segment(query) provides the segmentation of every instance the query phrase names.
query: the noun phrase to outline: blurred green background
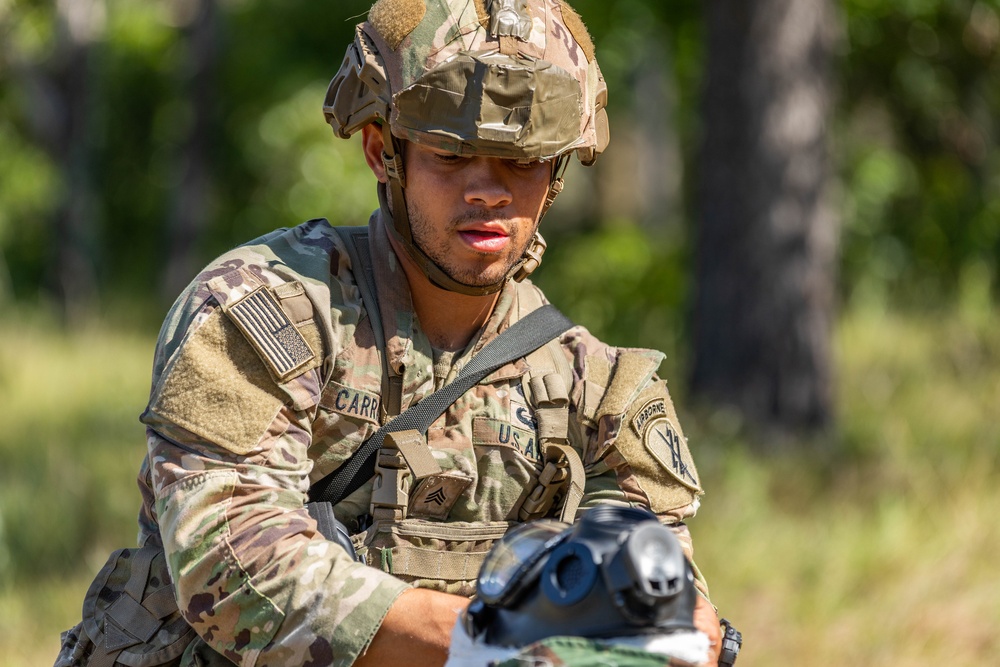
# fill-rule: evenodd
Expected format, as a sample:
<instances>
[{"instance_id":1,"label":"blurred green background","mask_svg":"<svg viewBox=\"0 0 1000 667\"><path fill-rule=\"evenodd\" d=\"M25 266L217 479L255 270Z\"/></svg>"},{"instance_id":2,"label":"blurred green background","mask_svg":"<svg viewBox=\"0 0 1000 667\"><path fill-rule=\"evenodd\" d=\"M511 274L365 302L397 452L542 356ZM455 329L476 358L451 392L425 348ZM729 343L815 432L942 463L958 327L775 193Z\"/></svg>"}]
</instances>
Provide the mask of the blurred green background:
<instances>
[{"instance_id":1,"label":"blurred green background","mask_svg":"<svg viewBox=\"0 0 1000 667\"><path fill-rule=\"evenodd\" d=\"M704 81L706 17L694 1L575 0L591 30L611 93L612 145L593 171L571 166L566 191L545 223L550 249L536 280L566 313L612 343L660 348L669 354L663 366L708 492L691 531L716 604L745 634L741 665L992 665L1000 654L1000 578L993 558L999 553L1000 325L996 293L1000 229L1000 4L995 0L845 0L836 5L835 102L829 128L840 230L834 352L836 414L831 430L802 434L750 426L738 411L691 396L686 383L691 363L695 168L701 139L699 97ZM0 458L0 665L51 665L60 632L77 622L86 585L112 549L133 544L139 496L133 479L145 447L137 416L144 408L156 329L177 290L214 254L266 231L320 215L342 225L364 222L375 203L373 183L355 141L334 140L320 113L323 92L368 1L320 3L303 0L0 0Z\"/></svg>"}]
</instances>

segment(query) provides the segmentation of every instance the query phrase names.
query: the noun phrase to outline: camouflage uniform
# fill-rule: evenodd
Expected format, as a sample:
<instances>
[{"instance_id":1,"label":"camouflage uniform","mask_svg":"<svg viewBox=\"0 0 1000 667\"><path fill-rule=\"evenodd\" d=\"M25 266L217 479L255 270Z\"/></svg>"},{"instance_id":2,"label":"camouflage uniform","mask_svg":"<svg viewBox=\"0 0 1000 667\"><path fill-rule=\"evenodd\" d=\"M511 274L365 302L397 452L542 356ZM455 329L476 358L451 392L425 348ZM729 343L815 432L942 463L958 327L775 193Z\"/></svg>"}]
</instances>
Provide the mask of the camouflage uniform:
<instances>
[{"instance_id":1,"label":"camouflage uniform","mask_svg":"<svg viewBox=\"0 0 1000 667\"><path fill-rule=\"evenodd\" d=\"M144 498L139 540L162 544L181 610L200 636L183 655L187 665L233 662L248 665L350 665L365 648L397 596L411 584L469 596L480 564L492 543L519 520L525 499L538 489L544 451L575 449L585 472L581 509L601 502L647 505L677 530L690 556L690 541L682 521L694 513L701 487L664 383L653 375L663 356L652 351L608 347L577 326L556 341L494 372L456 401L430 428L425 439L437 467L407 489L407 510L372 507L371 481L333 508L351 529L364 565L321 536L303 506L309 486L340 466L397 408L384 405L382 356L345 245L325 220L314 220L290 230L280 230L223 255L193 282L169 313L157 344L150 404L144 414L149 450L139 478ZM337 135L347 137L373 122L381 124L387 180L382 207L369 222L371 254L380 271L377 294L391 381L388 391L404 410L443 386L491 339L546 301L524 277L537 265L544 245L538 237L509 274L490 286L465 286L444 273L411 240L401 156L404 141L461 154L553 163L545 210L562 188L561 169L571 153L591 165L607 144L606 88L583 22L563 0L379 0L357 33L328 92L324 113ZM452 354L433 350L414 312L407 282L388 239L390 234L431 282L447 290L474 295L499 292L492 316L464 352ZM370 512L372 524L357 519Z\"/></svg>"},{"instance_id":2,"label":"camouflage uniform","mask_svg":"<svg viewBox=\"0 0 1000 667\"><path fill-rule=\"evenodd\" d=\"M495 667L689 667L693 667L693 663L674 657L670 657L636 648L577 637L552 637L526 647L514 657L497 663Z\"/></svg>"},{"instance_id":3,"label":"camouflage uniform","mask_svg":"<svg viewBox=\"0 0 1000 667\"><path fill-rule=\"evenodd\" d=\"M326 220L315 220L259 238L220 257L187 288L169 313L157 343L150 403L141 420L147 425L148 454L138 477L143 496L139 542L162 542L182 612L200 636L188 649L182 664L222 664L224 657L241 665L349 665L364 650L396 597L411 584L468 595L485 551L517 520L519 507L536 483L541 466L538 421L540 401L530 379L562 382L570 401L563 409L568 442L582 457L587 475L581 508L604 502L647 505L676 529L690 557L690 542L683 520L695 513L701 488L664 382L653 374L663 356L654 351L608 347L579 326L535 353L495 371L455 403L429 430L426 441L442 471L412 486L407 517L377 522L354 538L367 564L358 563L319 534L303 506L309 486L338 467L387 417L381 401L382 362L345 246ZM384 212L378 211L369 223L373 261L387 268L377 286L389 365L402 377L402 410L416 403L454 378L469 358L504 329L546 301L530 282L507 282L489 321L465 351L454 355L433 351L414 313L406 280L389 243ZM357 517L369 511L371 482L335 507L338 518L357 530ZM272 326L254 328L263 316Z\"/></svg>"}]
</instances>

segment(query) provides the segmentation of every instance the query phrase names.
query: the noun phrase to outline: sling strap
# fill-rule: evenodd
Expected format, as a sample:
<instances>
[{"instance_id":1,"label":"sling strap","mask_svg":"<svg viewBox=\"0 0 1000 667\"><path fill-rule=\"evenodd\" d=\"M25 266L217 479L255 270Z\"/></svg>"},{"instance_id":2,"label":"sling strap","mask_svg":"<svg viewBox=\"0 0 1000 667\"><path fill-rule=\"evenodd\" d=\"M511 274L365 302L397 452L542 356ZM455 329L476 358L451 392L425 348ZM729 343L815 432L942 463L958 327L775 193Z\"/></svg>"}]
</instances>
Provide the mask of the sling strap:
<instances>
[{"instance_id":1,"label":"sling strap","mask_svg":"<svg viewBox=\"0 0 1000 667\"><path fill-rule=\"evenodd\" d=\"M504 365L529 354L572 327L573 323L552 305L545 305L516 322L478 352L452 382L392 419L369 438L337 469L311 486L309 492L310 503L327 502L334 506L362 486L374 476L378 451L382 447L386 433L415 430L424 436L432 423L453 403L486 376ZM397 397L396 406L401 402L401 383L393 383L394 378L384 354L386 349L375 283L375 269L368 242L369 236L367 227L335 227L345 244L355 270L354 275L373 329L377 346L383 355L383 389L388 388L391 400ZM400 384L398 397L393 396L393 384Z\"/></svg>"},{"instance_id":2,"label":"sling strap","mask_svg":"<svg viewBox=\"0 0 1000 667\"><path fill-rule=\"evenodd\" d=\"M438 391L428 396L383 426L360 446L344 464L310 488L309 501L325 501L335 505L362 486L374 476L377 453L382 446L386 433L415 430L424 435L432 423L454 402L489 374L507 364L528 354L571 328L574 324L552 305L545 305L513 324L476 354L454 380Z\"/></svg>"}]
</instances>

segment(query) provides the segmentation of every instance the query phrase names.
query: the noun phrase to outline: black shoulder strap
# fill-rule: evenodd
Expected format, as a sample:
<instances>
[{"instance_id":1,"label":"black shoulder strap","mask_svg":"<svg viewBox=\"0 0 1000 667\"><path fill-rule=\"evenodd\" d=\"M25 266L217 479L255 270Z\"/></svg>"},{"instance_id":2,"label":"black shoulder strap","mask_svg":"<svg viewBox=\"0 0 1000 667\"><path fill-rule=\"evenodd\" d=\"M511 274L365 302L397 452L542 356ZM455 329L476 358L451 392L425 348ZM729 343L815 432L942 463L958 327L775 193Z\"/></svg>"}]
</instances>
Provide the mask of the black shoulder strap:
<instances>
[{"instance_id":1,"label":"black shoulder strap","mask_svg":"<svg viewBox=\"0 0 1000 667\"><path fill-rule=\"evenodd\" d=\"M571 328L574 324L553 306L546 305L530 313L503 332L476 354L454 380L440 390L428 396L383 426L360 446L348 460L329 475L313 484L309 492L309 501L324 501L337 504L371 479L374 475L376 458L386 433L415 429L424 435L430 425L456 400L490 373L509 363L530 353Z\"/></svg>"},{"instance_id":2,"label":"black shoulder strap","mask_svg":"<svg viewBox=\"0 0 1000 667\"><path fill-rule=\"evenodd\" d=\"M374 332L377 347L381 351L385 350L384 333L381 320L374 277L374 268L368 243L368 228L364 226L355 227L334 227L335 232L339 234L344 242L351 260L354 276Z\"/></svg>"},{"instance_id":3,"label":"black shoulder strap","mask_svg":"<svg viewBox=\"0 0 1000 667\"><path fill-rule=\"evenodd\" d=\"M382 404L391 417L399 414L402 395L402 379L391 367L386 356L386 343L378 300L375 276L375 268L369 244L369 231L367 227L333 227L344 242L351 260L354 276L359 289L366 312L373 330L377 348L380 352L382 368Z\"/></svg>"}]
</instances>

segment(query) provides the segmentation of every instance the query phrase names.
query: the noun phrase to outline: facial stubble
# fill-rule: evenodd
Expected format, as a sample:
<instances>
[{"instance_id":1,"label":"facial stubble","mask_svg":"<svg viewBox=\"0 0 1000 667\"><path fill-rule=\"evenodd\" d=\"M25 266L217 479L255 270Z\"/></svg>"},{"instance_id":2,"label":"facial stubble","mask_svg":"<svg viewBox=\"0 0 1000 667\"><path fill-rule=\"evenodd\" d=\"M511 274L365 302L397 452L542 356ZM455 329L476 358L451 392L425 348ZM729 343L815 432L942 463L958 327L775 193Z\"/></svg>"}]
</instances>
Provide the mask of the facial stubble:
<instances>
[{"instance_id":1,"label":"facial stubble","mask_svg":"<svg viewBox=\"0 0 1000 667\"><path fill-rule=\"evenodd\" d=\"M509 242L503 253L476 253L480 259L470 264L454 257L449 248L448 239L455 236L460 225L472 222L485 221L496 222L496 216L487 217L473 212L449 222L441 238L436 239L433 224L408 202L407 209L414 244L451 278L462 284L477 287L494 284L503 278L521 259L528 248L537 228L537 221L529 230L512 220L502 220Z\"/></svg>"}]
</instances>

